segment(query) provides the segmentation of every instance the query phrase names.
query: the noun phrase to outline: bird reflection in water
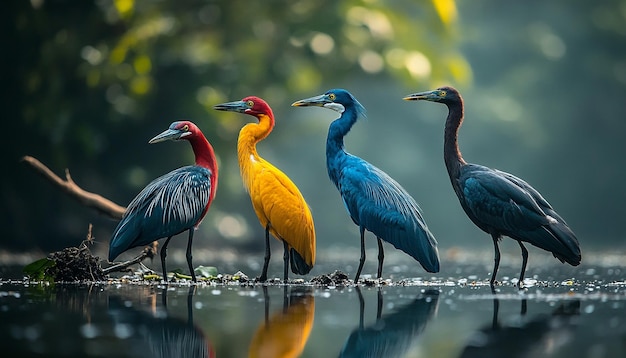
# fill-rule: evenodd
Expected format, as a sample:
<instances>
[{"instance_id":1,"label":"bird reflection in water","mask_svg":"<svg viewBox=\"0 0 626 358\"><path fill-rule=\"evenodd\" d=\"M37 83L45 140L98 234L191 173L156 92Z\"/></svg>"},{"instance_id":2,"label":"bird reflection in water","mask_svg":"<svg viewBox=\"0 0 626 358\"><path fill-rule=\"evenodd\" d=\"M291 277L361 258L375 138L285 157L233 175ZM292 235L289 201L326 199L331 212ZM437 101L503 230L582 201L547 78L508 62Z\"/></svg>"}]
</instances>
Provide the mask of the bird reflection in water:
<instances>
[{"instance_id":1,"label":"bird reflection in water","mask_svg":"<svg viewBox=\"0 0 626 358\"><path fill-rule=\"evenodd\" d=\"M287 286L284 286L283 297L283 308L271 316L269 314L269 298L267 286L263 286L263 290L265 306L265 318L263 322L257 329L250 343L248 357L253 358L258 357L263 358L267 357L280 358L296 357L301 356L313 326L315 309L315 301L310 288L302 287L293 288L288 295Z\"/></svg>"},{"instance_id":2,"label":"bird reflection in water","mask_svg":"<svg viewBox=\"0 0 626 358\"><path fill-rule=\"evenodd\" d=\"M493 316L491 325L477 331L472 335L468 344L461 353L460 358L468 358L479 357L483 358L496 357L529 357L552 356L559 348L564 346L572 340L574 334L573 329L576 322L576 318L580 313L580 300L564 301L549 315L538 315L529 320L526 316L527 310L527 299L521 299L520 321L510 325L502 325L499 321L498 315L499 311L499 300L494 290L493 304Z\"/></svg>"},{"instance_id":3,"label":"bird reflection in water","mask_svg":"<svg viewBox=\"0 0 626 358\"><path fill-rule=\"evenodd\" d=\"M410 303L387 315L381 317L383 302L382 291L378 289L378 300L376 322L368 327L364 327L364 299L359 287L356 287L360 304L360 318L358 328L352 332L345 343L339 356L344 357L401 357L405 355L436 311L438 306L439 290L428 290Z\"/></svg>"},{"instance_id":4,"label":"bird reflection in water","mask_svg":"<svg viewBox=\"0 0 626 358\"><path fill-rule=\"evenodd\" d=\"M111 307L110 312L116 321L116 326L133 334L129 338L128 351L123 354L127 356L155 357L185 357L196 358L215 357L215 351L201 329L193 323L193 299L195 286L190 286L187 296L187 320L176 317L170 316L166 308L167 296L167 290L163 291L163 310L157 309L151 312L130 307L119 297L114 297L109 303Z\"/></svg>"}]
</instances>

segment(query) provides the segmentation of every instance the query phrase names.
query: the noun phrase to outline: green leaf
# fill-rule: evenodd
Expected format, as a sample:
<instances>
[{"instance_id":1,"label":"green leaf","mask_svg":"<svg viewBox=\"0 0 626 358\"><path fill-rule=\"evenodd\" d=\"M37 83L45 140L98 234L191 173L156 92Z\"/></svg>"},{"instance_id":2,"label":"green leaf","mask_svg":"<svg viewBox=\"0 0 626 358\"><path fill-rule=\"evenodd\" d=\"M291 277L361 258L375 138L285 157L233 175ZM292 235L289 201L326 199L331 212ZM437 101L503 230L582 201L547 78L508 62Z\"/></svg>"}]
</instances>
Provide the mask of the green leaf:
<instances>
[{"instance_id":1,"label":"green leaf","mask_svg":"<svg viewBox=\"0 0 626 358\"><path fill-rule=\"evenodd\" d=\"M218 271L216 267L210 266L199 266L193 270L195 272L197 276L208 278L212 277L216 277L218 275Z\"/></svg>"},{"instance_id":2,"label":"green leaf","mask_svg":"<svg viewBox=\"0 0 626 358\"><path fill-rule=\"evenodd\" d=\"M47 258L42 258L31 263L27 265L23 268L23 272L31 279L45 280L54 281L54 277L52 277L46 274L47 269L55 266L55 261L51 260Z\"/></svg>"}]
</instances>

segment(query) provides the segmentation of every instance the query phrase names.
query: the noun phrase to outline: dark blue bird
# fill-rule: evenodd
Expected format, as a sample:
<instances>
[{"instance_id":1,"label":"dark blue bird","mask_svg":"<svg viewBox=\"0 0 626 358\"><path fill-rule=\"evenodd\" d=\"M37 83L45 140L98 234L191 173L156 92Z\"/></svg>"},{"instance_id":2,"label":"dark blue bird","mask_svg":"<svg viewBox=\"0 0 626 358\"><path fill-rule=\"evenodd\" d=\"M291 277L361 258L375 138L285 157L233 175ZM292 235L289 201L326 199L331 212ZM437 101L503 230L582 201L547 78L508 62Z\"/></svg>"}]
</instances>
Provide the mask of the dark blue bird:
<instances>
[{"instance_id":1,"label":"dark blue bird","mask_svg":"<svg viewBox=\"0 0 626 358\"><path fill-rule=\"evenodd\" d=\"M162 238L167 238L160 252L164 281L167 274L165 263L168 243L173 236L188 230L189 234L186 256L190 272L194 283L196 278L193 268L191 250L193 235L208 210L216 192L218 177L217 161L212 147L201 131L194 123L187 121L179 121L171 124L169 129L151 139L148 143L155 143L167 140L186 140L190 142L195 155L195 165L187 166L174 170L156 179L146 186L129 204L111 239L109 251L109 261L113 261L121 253L135 247L147 245Z\"/></svg>"},{"instance_id":2,"label":"dark blue bird","mask_svg":"<svg viewBox=\"0 0 626 358\"><path fill-rule=\"evenodd\" d=\"M494 285L500 260L500 254L498 243L502 236L511 237L519 243L523 259L519 282L520 288L523 282L529 253L522 242L526 242L550 252L559 260L575 266L581 262L581 253L578 241L575 235L563 219L557 214L549 203L542 197L540 193L524 181L508 173L482 166L468 163L462 158L458 145L458 131L463 119L464 108L462 98L458 91L451 87L443 87L436 90L412 94L403 99L408 100L424 100L442 103L449 107L444 134L444 160L453 187L463 209L473 223L492 237L495 251L494 267L490 283Z\"/></svg>"},{"instance_id":3,"label":"dark blue bird","mask_svg":"<svg viewBox=\"0 0 626 358\"><path fill-rule=\"evenodd\" d=\"M333 89L322 95L298 101L291 105L296 106L316 106L328 108L341 113L340 117L331 123L327 138L326 151L328 175L339 191L345 206L355 224L359 226L361 239L361 254L359 266L355 279L357 283L366 258L364 236L365 230L372 232L377 237L379 251L378 278L381 278L384 254L381 238L416 259L427 272L439 272L439 259L436 240L427 227L418 204L397 182L381 170L364 160L345 151L343 139L360 116L364 115L365 109L350 93L342 89Z\"/></svg>"}]
</instances>

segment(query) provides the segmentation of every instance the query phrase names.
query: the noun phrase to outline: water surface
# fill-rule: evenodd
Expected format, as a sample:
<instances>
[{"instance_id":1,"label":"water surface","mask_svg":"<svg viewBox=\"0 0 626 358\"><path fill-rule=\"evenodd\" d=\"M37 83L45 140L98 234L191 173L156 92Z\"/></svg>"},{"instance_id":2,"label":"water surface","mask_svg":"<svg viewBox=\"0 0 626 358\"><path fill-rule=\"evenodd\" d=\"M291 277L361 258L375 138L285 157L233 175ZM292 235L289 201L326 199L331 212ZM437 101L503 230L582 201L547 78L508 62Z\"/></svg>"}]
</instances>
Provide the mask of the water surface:
<instances>
[{"instance_id":1,"label":"water surface","mask_svg":"<svg viewBox=\"0 0 626 358\"><path fill-rule=\"evenodd\" d=\"M4 279L0 284L0 338L5 356L183 357L626 357L626 286L622 267L578 267L571 278L558 270L572 270L566 266L554 266L531 276L526 282L529 287L521 292L515 285L516 267L501 268L502 283L494 293L486 283L489 276L476 278L475 267L459 265L439 276L418 276L412 271L402 276L403 265L386 267L395 277L380 285L314 286L307 280L300 284L206 284L190 285L185 282L167 285L126 281L113 281L104 283L51 285Z\"/></svg>"}]
</instances>

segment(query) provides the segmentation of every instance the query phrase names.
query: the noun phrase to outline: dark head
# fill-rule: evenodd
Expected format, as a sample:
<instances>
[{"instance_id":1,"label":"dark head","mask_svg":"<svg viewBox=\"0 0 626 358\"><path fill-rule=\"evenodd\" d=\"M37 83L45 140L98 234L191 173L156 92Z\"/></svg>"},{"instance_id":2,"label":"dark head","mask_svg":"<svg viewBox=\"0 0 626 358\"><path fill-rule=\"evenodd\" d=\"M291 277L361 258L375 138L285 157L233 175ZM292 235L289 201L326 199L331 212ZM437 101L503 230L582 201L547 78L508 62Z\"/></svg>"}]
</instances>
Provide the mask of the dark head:
<instances>
[{"instance_id":1,"label":"dark head","mask_svg":"<svg viewBox=\"0 0 626 358\"><path fill-rule=\"evenodd\" d=\"M417 100L427 100L427 101L443 103L448 105L453 104L462 103L462 99L460 93L456 89L452 87L447 86L445 87L441 87L436 90L416 93L407 96L402 99L410 101Z\"/></svg>"},{"instance_id":2,"label":"dark head","mask_svg":"<svg viewBox=\"0 0 626 358\"><path fill-rule=\"evenodd\" d=\"M354 96L344 89L332 89L321 95L297 101L292 104L292 106L316 106L328 108L341 113L347 110L353 110L359 115L365 116L365 108L358 102Z\"/></svg>"},{"instance_id":3,"label":"dark head","mask_svg":"<svg viewBox=\"0 0 626 358\"><path fill-rule=\"evenodd\" d=\"M156 136L149 141L150 144L161 142L168 140L189 140L200 135L203 136L199 128L193 123L189 121L176 121L171 124L169 128L160 134Z\"/></svg>"},{"instance_id":4,"label":"dark head","mask_svg":"<svg viewBox=\"0 0 626 358\"><path fill-rule=\"evenodd\" d=\"M215 105L213 108L217 110L226 111L237 112L246 114L257 117L260 115L266 115L273 118L273 113L270 106L262 99L258 97L253 96L249 96L242 99L242 100Z\"/></svg>"}]
</instances>

